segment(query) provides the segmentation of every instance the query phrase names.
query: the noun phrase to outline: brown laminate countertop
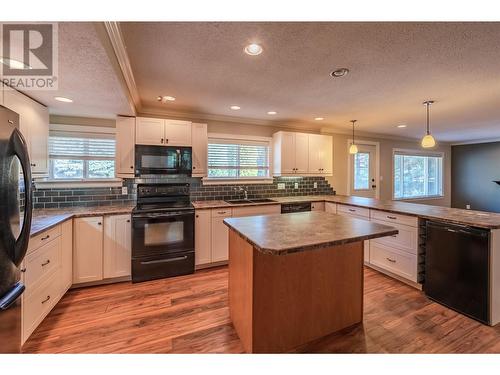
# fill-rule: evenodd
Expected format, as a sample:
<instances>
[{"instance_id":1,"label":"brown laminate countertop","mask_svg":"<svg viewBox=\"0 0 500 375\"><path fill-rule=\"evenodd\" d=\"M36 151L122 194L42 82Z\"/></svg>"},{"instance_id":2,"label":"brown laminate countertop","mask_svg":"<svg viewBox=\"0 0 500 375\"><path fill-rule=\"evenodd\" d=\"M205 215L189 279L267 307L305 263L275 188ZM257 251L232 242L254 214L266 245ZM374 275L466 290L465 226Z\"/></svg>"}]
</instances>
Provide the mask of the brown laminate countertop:
<instances>
[{"instance_id":1,"label":"brown laminate countertop","mask_svg":"<svg viewBox=\"0 0 500 375\"><path fill-rule=\"evenodd\" d=\"M92 207L79 207L64 209L52 209L34 210L33 212L31 230L31 236L34 236L59 224L67 220L78 217L99 216L109 215L126 214L131 212L134 206L126 205L116 205L114 206Z\"/></svg>"},{"instance_id":2,"label":"brown laminate countertop","mask_svg":"<svg viewBox=\"0 0 500 375\"><path fill-rule=\"evenodd\" d=\"M387 225L383 225L360 219L344 217L330 213L315 211L298 213L256 216L224 219L224 223L230 228L236 232L258 250L266 254L275 255L284 255L292 253L339 245L397 234L398 230Z\"/></svg>"},{"instance_id":3,"label":"brown laminate countertop","mask_svg":"<svg viewBox=\"0 0 500 375\"><path fill-rule=\"evenodd\" d=\"M193 206L197 209L222 208L229 208L250 206L276 204L299 202L316 202L321 201L345 204L400 214L415 216L426 219L439 220L457 224L467 225L489 229L500 229L500 214L496 213L452 208L399 201L382 200L370 198L338 195L313 195L311 196L300 196L282 197L270 198L276 203L264 203L230 204L222 200L204 201L197 201L193 202Z\"/></svg>"}]
</instances>

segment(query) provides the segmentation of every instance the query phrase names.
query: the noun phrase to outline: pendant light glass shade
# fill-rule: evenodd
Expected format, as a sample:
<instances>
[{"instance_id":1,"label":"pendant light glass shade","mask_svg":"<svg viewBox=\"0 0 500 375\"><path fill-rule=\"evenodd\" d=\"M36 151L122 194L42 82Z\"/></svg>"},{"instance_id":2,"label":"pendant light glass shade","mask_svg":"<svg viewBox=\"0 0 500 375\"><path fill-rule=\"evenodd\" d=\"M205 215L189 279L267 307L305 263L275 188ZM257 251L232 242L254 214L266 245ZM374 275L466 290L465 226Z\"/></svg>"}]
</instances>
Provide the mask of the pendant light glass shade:
<instances>
[{"instance_id":1,"label":"pendant light glass shade","mask_svg":"<svg viewBox=\"0 0 500 375\"><path fill-rule=\"evenodd\" d=\"M356 154L358 153L358 149L356 144L354 142L354 125L357 120L351 120L352 126L352 143L349 149L349 153L352 154Z\"/></svg>"},{"instance_id":2,"label":"pendant light glass shade","mask_svg":"<svg viewBox=\"0 0 500 375\"><path fill-rule=\"evenodd\" d=\"M434 138L431 134L427 134L422 138L421 145L424 148L431 148L435 146L436 144L436 142Z\"/></svg>"},{"instance_id":3,"label":"pendant light glass shade","mask_svg":"<svg viewBox=\"0 0 500 375\"><path fill-rule=\"evenodd\" d=\"M435 102L431 100L428 100L423 103L426 107L427 120L426 125L426 135L422 138L421 142L421 146L424 148L430 148L435 147L436 143L436 142L435 138L430 134L429 111L429 106Z\"/></svg>"}]
</instances>

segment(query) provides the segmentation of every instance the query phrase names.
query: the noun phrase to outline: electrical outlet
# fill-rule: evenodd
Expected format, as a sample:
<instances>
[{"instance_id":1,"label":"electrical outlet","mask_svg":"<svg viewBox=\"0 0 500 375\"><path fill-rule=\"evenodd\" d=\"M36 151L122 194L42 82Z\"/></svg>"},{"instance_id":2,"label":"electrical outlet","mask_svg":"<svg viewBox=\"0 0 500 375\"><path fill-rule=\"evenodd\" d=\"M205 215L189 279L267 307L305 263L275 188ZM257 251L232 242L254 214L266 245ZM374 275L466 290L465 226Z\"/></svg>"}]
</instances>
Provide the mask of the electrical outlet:
<instances>
[{"instance_id":1,"label":"electrical outlet","mask_svg":"<svg viewBox=\"0 0 500 375\"><path fill-rule=\"evenodd\" d=\"M317 182L314 182L313 187L315 189L317 189Z\"/></svg>"},{"instance_id":2,"label":"electrical outlet","mask_svg":"<svg viewBox=\"0 0 500 375\"><path fill-rule=\"evenodd\" d=\"M470 204L467 204L466 207L467 210L470 210L471 207Z\"/></svg>"},{"instance_id":3,"label":"electrical outlet","mask_svg":"<svg viewBox=\"0 0 500 375\"><path fill-rule=\"evenodd\" d=\"M295 182L294 185L294 189L298 189L299 187L297 182Z\"/></svg>"},{"instance_id":4,"label":"electrical outlet","mask_svg":"<svg viewBox=\"0 0 500 375\"><path fill-rule=\"evenodd\" d=\"M128 188L125 186L123 186L122 189L122 195L127 195L128 193Z\"/></svg>"},{"instance_id":5,"label":"electrical outlet","mask_svg":"<svg viewBox=\"0 0 500 375\"><path fill-rule=\"evenodd\" d=\"M278 183L277 185L277 189L280 190L284 190L285 188L285 183Z\"/></svg>"}]
</instances>

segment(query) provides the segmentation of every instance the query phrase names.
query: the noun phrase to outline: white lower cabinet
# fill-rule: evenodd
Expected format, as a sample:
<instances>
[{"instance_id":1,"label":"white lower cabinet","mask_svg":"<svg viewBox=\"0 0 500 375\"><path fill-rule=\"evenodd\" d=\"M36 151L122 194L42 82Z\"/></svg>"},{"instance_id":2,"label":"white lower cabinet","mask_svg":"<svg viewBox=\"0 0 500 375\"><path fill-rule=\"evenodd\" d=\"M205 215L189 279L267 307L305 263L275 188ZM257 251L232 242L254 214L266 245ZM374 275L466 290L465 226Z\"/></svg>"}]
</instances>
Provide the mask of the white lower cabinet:
<instances>
[{"instance_id":1,"label":"white lower cabinet","mask_svg":"<svg viewBox=\"0 0 500 375\"><path fill-rule=\"evenodd\" d=\"M337 204L332 202L325 202L325 212L333 213L336 214L337 212Z\"/></svg>"},{"instance_id":2,"label":"white lower cabinet","mask_svg":"<svg viewBox=\"0 0 500 375\"><path fill-rule=\"evenodd\" d=\"M228 261L229 243L229 235L228 228L223 222L224 219L232 216L232 209L212 209L211 226L211 261L214 262Z\"/></svg>"},{"instance_id":3,"label":"white lower cabinet","mask_svg":"<svg viewBox=\"0 0 500 375\"><path fill-rule=\"evenodd\" d=\"M22 280L26 287L25 292L22 296L22 343L24 343L65 293L71 285L72 265L72 245L71 234L72 220L67 221L31 238L26 256L21 267L22 273Z\"/></svg>"},{"instance_id":4,"label":"white lower cabinet","mask_svg":"<svg viewBox=\"0 0 500 375\"><path fill-rule=\"evenodd\" d=\"M325 202L312 202L311 205L311 210L314 211L325 211Z\"/></svg>"},{"instance_id":5,"label":"white lower cabinet","mask_svg":"<svg viewBox=\"0 0 500 375\"><path fill-rule=\"evenodd\" d=\"M195 264L198 269L212 264L216 265L228 261L229 239L228 233L229 229L223 222L224 218L233 217L256 216L275 214L280 214L281 210L280 204L274 204L270 205L251 206L228 208L204 209L197 209L195 215Z\"/></svg>"},{"instance_id":6,"label":"white lower cabinet","mask_svg":"<svg viewBox=\"0 0 500 375\"><path fill-rule=\"evenodd\" d=\"M74 221L74 251L73 274L73 283L75 284L103 280L103 216L97 217L88 217L76 218Z\"/></svg>"},{"instance_id":7,"label":"white lower cabinet","mask_svg":"<svg viewBox=\"0 0 500 375\"><path fill-rule=\"evenodd\" d=\"M103 278L110 278L125 277L131 275L131 215L120 215L106 216L104 219L104 236L103 259Z\"/></svg>"},{"instance_id":8,"label":"white lower cabinet","mask_svg":"<svg viewBox=\"0 0 500 375\"><path fill-rule=\"evenodd\" d=\"M370 220L369 209L347 205L341 204L336 204L336 210L338 215L353 217L359 219L366 220ZM364 243L364 262L369 264L370 256L370 240L365 240Z\"/></svg>"}]
</instances>

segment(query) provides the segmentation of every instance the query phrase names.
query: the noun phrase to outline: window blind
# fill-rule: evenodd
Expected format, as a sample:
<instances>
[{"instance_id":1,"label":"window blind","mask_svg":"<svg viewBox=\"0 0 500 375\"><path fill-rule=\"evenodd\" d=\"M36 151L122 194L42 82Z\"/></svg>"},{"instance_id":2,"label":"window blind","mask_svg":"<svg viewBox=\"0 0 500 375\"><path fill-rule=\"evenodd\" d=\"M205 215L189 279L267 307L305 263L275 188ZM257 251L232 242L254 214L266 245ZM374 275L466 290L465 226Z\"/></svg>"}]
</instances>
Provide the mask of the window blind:
<instances>
[{"instance_id":1,"label":"window blind","mask_svg":"<svg viewBox=\"0 0 500 375\"><path fill-rule=\"evenodd\" d=\"M209 139L208 150L208 176L214 178L244 178L269 177L269 142L264 142L216 139Z\"/></svg>"},{"instance_id":2,"label":"window blind","mask_svg":"<svg viewBox=\"0 0 500 375\"><path fill-rule=\"evenodd\" d=\"M49 154L50 158L67 159L78 159L83 160L87 159L98 160L107 160L115 158L115 140L107 138L90 138L82 137L60 136L51 136L49 138Z\"/></svg>"}]
</instances>

